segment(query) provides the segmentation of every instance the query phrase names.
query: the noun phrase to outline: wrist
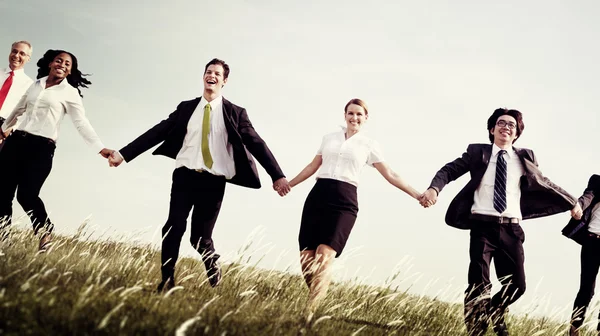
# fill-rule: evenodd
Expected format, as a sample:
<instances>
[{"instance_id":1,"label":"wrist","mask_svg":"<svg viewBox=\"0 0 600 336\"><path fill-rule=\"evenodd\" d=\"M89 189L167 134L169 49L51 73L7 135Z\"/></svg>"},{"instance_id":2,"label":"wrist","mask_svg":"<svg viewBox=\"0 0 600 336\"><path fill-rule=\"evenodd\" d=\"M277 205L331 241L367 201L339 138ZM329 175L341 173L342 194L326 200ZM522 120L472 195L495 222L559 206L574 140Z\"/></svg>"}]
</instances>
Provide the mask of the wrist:
<instances>
[{"instance_id":1,"label":"wrist","mask_svg":"<svg viewBox=\"0 0 600 336\"><path fill-rule=\"evenodd\" d=\"M439 193L437 189L433 187L429 187L428 190L433 190L436 194L436 196L440 194Z\"/></svg>"}]
</instances>

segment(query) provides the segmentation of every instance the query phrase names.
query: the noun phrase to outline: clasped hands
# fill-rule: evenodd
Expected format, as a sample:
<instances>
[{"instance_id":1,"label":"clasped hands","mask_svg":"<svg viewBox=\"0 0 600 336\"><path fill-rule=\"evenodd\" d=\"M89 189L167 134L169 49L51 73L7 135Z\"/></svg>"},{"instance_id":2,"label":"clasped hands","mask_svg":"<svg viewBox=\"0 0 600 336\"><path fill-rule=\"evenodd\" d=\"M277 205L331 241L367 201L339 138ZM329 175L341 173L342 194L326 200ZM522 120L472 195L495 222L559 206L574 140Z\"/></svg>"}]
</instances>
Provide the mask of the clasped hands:
<instances>
[{"instance_id":1,"label":"clasped hands","mask_svg":"<svg viewBox=\"0 0 600 336\"><path fill-rule=\"evenodd\" d=\"M582 218L583 212L583 211L579 203L578 201L571 211L571 215L574 219L579 220Z\"/></svg>"},{"instance_id":2,"label":"clasped hands","mask_svg":"<svg viewBox=\"0 0 600 336\"><path fill-rule=\"evenodd\" d=\"M276 180L273 184L273 188L279 195L283 197L291 191L291 187L289 183L285 177L283 177Z\"/></svg>"},{"instance_id":3,"label":"clasped hands","mask_svg":"<svg viewBox=\"0 0 600 336\"><path fill-rule=\"evenodd\" d=\"M11 128L10 128L5 132L4 133L0 127L0 144L11 134L13 129Z\"/></svg>"},{"instance_id":4,"label":"clasped hands","mask_svg":"<svg viewBox=\"0 0 600 336\"><path fill-rule=\"evenodd\" d=\"M118 167L123 161L124 160L122 156L116 151L111 149L105 148L104 148L98 153L104 158L108 159L110 168L111 167Z\"/></svg>"},{"instance_id":5,"label":"clasped hands","mask_svg":"<svg viewBox=\"0 0 600 336\"><path fill-rule=\"evenodd\" d=\"M438 195L435 189L431 188L429 188L422 194L417 198L417 199L422 207L427 208L436 204Z\"/></svg>"}]
</instances>

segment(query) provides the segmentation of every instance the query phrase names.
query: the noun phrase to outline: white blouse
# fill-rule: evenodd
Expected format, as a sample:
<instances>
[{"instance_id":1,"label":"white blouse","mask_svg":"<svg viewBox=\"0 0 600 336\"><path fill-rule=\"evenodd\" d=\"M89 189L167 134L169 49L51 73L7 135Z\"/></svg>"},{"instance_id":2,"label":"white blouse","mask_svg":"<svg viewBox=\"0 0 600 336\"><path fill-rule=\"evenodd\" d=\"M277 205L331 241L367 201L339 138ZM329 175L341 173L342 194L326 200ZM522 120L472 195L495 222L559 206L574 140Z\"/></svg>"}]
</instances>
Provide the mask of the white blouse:
<instances>
[{"instance_id":1,"label":"white blouse","mask_svg":"<svg viewBox=\"0 0 600 336\"><path fill-rule=\"evenodd\" d=\"M83 106L82 100L78 93L77 89L70 85L66 78L59 84L46 89L46 81L48 77L44 77L35 81L29 88L15 107L2 126L3 132L15 125L19 117L19 124L18 129L28 133L48 138L57 141L59 133L60 125L65 115L69 115L77 130L89 146L93 148L96 153L100 152L104 148L103 144L85 115L85 110Z\"/></svg>"},{"instance_id":2,"label":"white blouse","mask_svg":"<svg viewBox=\"0 0 600 336\"><path fill-rule=\"evenodd\" d=\"M365 165L373 166L373 164L384 161L382 153L378 142L363 135L359 132L346 140L344 130L325 135L317 154L322 156L322 164L317 174L317 178L324 178L333 179L349 183L353 185L358 186L360 172Z\"/></svg>"}]
</instances>

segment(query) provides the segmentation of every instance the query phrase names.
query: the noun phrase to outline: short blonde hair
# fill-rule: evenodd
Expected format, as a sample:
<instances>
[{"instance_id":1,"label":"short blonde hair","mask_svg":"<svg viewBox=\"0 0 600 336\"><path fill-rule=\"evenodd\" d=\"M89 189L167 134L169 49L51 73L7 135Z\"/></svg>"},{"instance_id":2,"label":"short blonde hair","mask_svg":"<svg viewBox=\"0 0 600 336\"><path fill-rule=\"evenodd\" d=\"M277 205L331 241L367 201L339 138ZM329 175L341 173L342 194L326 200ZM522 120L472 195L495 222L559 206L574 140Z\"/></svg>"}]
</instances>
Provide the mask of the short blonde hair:
<instances>
[{"instance_id":1,"label":"short blonde hair","mask_svg":"<svg viewBox=\"0 0 600 336\"><path fill-rule=\"evenodd\" d=\"M357 98L353 98L345 105L344 112L346 113L349 106L353 104L361 106L364 110L366 115L368 115L368 108L366 102L365 102L362 100Z\"/></svg>"},{"instance_id":2,"label":"short blonde hair","mask_svg":"<svg viewBox=\"0 0 600 336\"><path fill-rule=\"evenodd\" d=\"M33 49L32 51L32 47L31 43L25 40L20 40L22 41L17 41L12 44L11 47L12 48L19 44L24 44L28 46L30 50L29 55L27 56L31 56Z\"/></svg>"}]
</instances>

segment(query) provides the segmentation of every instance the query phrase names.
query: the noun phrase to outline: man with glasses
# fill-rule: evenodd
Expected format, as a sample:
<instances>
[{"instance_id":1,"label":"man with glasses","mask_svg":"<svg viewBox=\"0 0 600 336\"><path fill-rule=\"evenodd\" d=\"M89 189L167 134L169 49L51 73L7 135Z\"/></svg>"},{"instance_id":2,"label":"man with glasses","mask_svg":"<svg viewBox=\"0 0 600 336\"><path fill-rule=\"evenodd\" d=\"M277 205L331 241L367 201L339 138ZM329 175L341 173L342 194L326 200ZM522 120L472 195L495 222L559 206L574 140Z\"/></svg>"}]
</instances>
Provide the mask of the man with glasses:
<instances>
[{"instance_id":1,"label":"man with glasses","mask_svg":"<svg viewBox=\"0 0 600 336\"><path fill-rule=\"evenodd\" d=\"M523 249L524 233L520 225L522 220L547 216L570 210L573 216L580 215L581 209L575 198L541 174L533 150L513 147L513 143L523 133L524 125L521 112L511 109L499 108L488 118L487 127L491 144L470 144L463 156L447 164L438 171L420 201L421 205L428 207L436 203L438 195L447 184L470 172L471 179L450 204L445 217L446 224L457 228L471 230L470 235L468 283L464 304L465 321L469 335L484 335L490 322L497 335L509 335L504 316L508 306L520 298L525 291L524 254ZM497 277L502 285L501 290L491 298L490 265L493 257Z\"/></svg>"},{"instance_id":2,"label":"man with glasses","mask_svg":"<svg viewBox=\"0 0 600 336\"><path fill-rule=\"evenodd\" d=\"M30 43L26 41L17 41L12 44L10 53L8 58L9 64L9 68L0 69L0 126L4 123L5 119L9 116L20 99L33 82L31 78L24 73L24 66L30 59L32 48ZM0 148L3 146L0 143Z\"/></svg>"}]
</instances>

